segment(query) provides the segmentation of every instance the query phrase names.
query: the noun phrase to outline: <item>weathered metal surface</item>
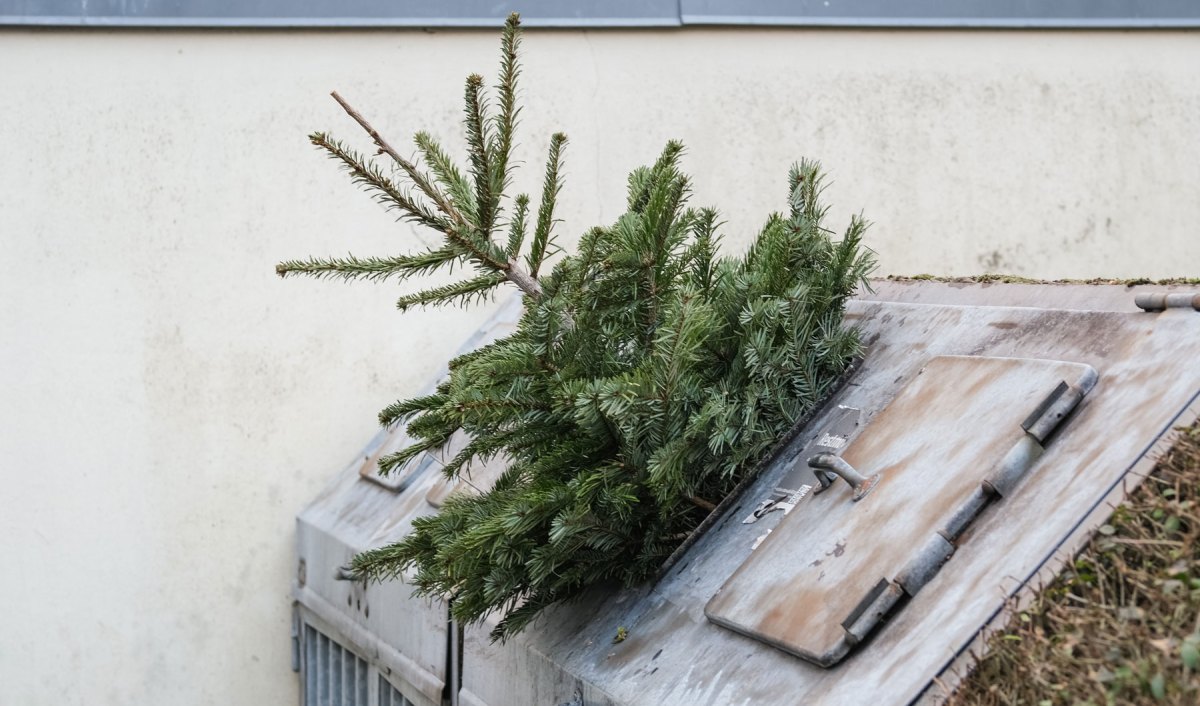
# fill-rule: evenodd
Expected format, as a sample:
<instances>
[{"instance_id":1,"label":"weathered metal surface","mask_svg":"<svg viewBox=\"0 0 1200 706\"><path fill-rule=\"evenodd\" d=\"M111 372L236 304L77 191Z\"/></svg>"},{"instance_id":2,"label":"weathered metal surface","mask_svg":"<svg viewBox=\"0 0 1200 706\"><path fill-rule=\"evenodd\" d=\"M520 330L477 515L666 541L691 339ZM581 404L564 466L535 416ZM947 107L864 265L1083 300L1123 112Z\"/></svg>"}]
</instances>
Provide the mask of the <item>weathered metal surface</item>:
<instances>
[{"instance_id":1,"label":"weathered metal surface","mask_svg":"<svg viewBox=\"0 0 1200 706\"><path fill-rule=\"evenodd\" d=\"M378 681L378 698L376 703L380 706L413 706L411 701L404 697L403 693L388 681L380 674Z\"/></svg>"},{"instance_id":2,"label":"weathered metal surface","mask_svg":"<svg viewBox=\"0 0 1200 706\"><path fill-rule=\"evenodd\" d=\"M403 491L418 478L430 471L440 469L440 465L432 454L422 453L385 476L379 475L379 461L384 457L410 446L415 441L400 427L389 434L368 454L364 454L364 458L359 468L359 477L398 493Z\"/></svg>"},{"instance_id":3,"label":"weathered metal surface","mask_svg":"<svg viewBox=\"0 0 1200 706\"><path fill-rule=\"evenodd\" d=\"M930 682L912 703L926 706L943 703L946 697L970 672L987 649L987 640L1020 610L1024 610L1040 587L1048 585L1064 568L1070 566L1076 553L1086 544L1098 527L1108 522L1113 511L1123 500L1153 469L1159 458L1171 448L1181 428L1185 428L1200 420L1200 390L1189 405L1179 411L1159 437L1142 449L1140 455L1094 500L1090 509L1076 520L1070 532L1061 539L1055 549L1035 571L1018 579L1021 584L1008 601L998 607L971 639L963 643L943 668L936 681Z\"/></svg>"},{"instance_id":4,"label":"weathered metal surface","mask_svg":"<svg viewBox=\"0 0 1200 706\"><path fill-rule=\"evenodd\" d=\"M426 664L419 661L423 655L417 650L423 643L403 642L397 645L391 631L396 628L396 623L388 620L365 624L354 619L350 611L342 611L339 606L329 604L313 592L302 589L293 594L303 608L302 615L309 623L320 621L323 632L368 658L377 669L403 685L405 695L415 704L440 704L445 682L440 666L435 663ZM403 602L395 602L396 594L382 593L374 598L388 607L388 612L399 607L411 617L403 625L422 627L419 621L426 620L425 628L434 628L426 639L439 637L438 627L444 632L444 623L438 622L440 611L424 613Z\"/></svg>"},{"instance_id":5,"label":"weathered metal surface","mask_svg":"<svg viewBox=\"0 0 1200 706\"><path fill-rule=\"evenodd\" d=\"M710 620L825 667L837 663L883 616L884 607L852 619L881 580L887 585L904 575L914 588L924 583L932 569L930 556L922 553L971 500L982 483L1026 433L1020 424L1063 379L1078 387L1096 375L1087 365L1055 361L944 355L930 360L845 451L845 463L879 477L874 492L866 497L861 488L839 484L793 511L717 592L704 611ZM935 542L933 556L947 557Z\"/></svg>"},{"instance_id":6,"label":"weathered metal surface","mask_svg":"<svg viewBox=\"0 0 1200 706\"><path fill-rule=\"evenodd\" d=\"M904 704L919 698L935 701L942 697L933 680L949 681L963 670L968 649L979 648L978 636L1030 582L1044 580L1137 483L1152 461L1149 455L1174 425L1190 423L1200 409L1194 402L1200 390L1200 313L1180 308L1149 315L1133 306L1131 289L1121 286L1022 285L1015 294L1006 286L920 284L919 302L852 301L846 319L861 328L870 348L858 374L776 461L656 585L627 590L599 587L574 603L551 610L525 633L503 644L491 644L486 625L466 631L463 680L475 706L515 706L568 703L578 688L587 704ZM1091 365L1101 380L1051 442L1033 470L1002 501L990 503L966 530L955 533L955 553L886 624L839 665L827 670L706 621L702 609L717 590L751 554L754 541L780 524L783 512L769 512L750 525L741 522L796 469L795 458L842 405L862 409L861 435L922 366L940 354L1065 360ZM787 516L790 521L811 508L819 498L808 498ZM885 493L883 485L854 508L861 511ZM626 627L629 637L614 645L617 627ZM820 497L849 495L843 486ZM935 564L936 548L920 553ZM919 582L921 572L915 564L910 575Z\"/></svg>"},{"instance_id":7,"label":"weathered metal surface","mask_svg":"<svg viewBox=\"0 0 1200 706\"><path fill-rule=\"evenodd\" d=\"M859 301L879 301L941 305L993 307L1032 307L1043 309L1101 311L1137 313L1136 299L1139 295L1158 293L1196 293L1196 285L1181 284L1169 285L1138 284L1134 285L1085 285L1065 283L1004 283L944 282L912 279L902 280L877 279L871 281L873 292L859 292Z\"/></svg>"},{"instance_id":8,"label":"weathered metal surface","mask_svg":"<svg viewBox=\"0 0 1200 706\"><path fill-rule=\"evenodd\" d=\"M411 586L398 582L371 585L345 580L342 569L357 552L396 541L410 530L413 519L436 512L435 504L457 489L469 490L471 481L488 482L482 477L495 469L474 469L471 478L459 483L447 483L440 471L445 454L421 454L401 476L402 483L378 484L373 477L376 460L385 453L404 447L406 438L402 429L379 431L361 454L333 479L297 518L297 571L293 594L306 621L318 623L326 634L370 661L408 701L417 706L440 706L447 677L448 612L444 603L411 597ZM467 351L511 331L521 311L518 298L508 301L494 318L462 347ZM443 369L434 380L446 375Z\"/></svg>"},{"instance_id":9,"label":"weathered metal surface","mask_svg":"<svg viewBox=\"0 0 1200 706\"><path fill-rule=\"evenodd\" d=\"M834 399L838 398L844 386L857 372L862 359L856 357L850 361L835 384L818 403L781 438L761 462L751 470L700 524L672 553L666 560L656 576L656 580L666 575L704 534L736 504L741 508L740 501L765 471L781 463L787 464L792 470L784 477L785 487L777 487L774 495L803 495L799 491L804 485L797 482L797 474L807 477L812 476L812 471L806 467L798 471L796 461L799 455L794 449L794 443L798 437L804 434L810 422L819 418L824 418ZM829 448L818 447L825 451ZM845 406L837 406L843 410Z\"/></svg>"},{"instance_id":10,"label":"weathered metal surface","mask_svg":"<svg viewBox=\"0 0 1200 706\"><path fill-rule=\"evenodd\" d=\"M340 580L340 569L348 564L354 554L366 548L382 545L408 532L413 518L435 511L424 500L425 492L441 479L437 473L427 473L415 479L405 492L398 493L366 480L359 475L359 461L351 464L296 519L298 561L305 561L306 583L294 586L293 596L301 606L325 622L334 638L362 654L406 687L405 696L420 706L439 704L445 680L446 608L410 597L411 588L400 583L372 584ZM374 443L379 444L388 432L383 432Z\"/></svg>"},{"instance_id":11,"label":"weathered metal surface","mask_svg":"<svg viewBox=\"0 0 1200 706\"><path fill-rule=\"evenodd\" d=\"M1138 288L1053 285L922 284L878 283L874 299L851 303L846 321L860 326L870 347L861 369L786 447L739 499L726 503L712 525L656 585L632 590L598 587L577 602L551 610L528 631L504 644L490 644L487 624L465 632L461 702L473 706L544 704L838 704L932 702L966 669L981 634L1030 583L1046 580L1138 481L1173 425L1190 423L1200 412L1200 375L1195 366L1200 338L1200 313L1175 307L1152 315L1133 306ZM1100 373L1100 383L1052 440L1032 471L1020 477L1041 444L1022 450L1015 446L988 478L1005 497L989 504L989 493L976 486L944 525L911 551L894 578L863 594L851 614L831 618L854 640L867 639L842 663L825 670L705 620L703 606L753 552L755 541L806 514L820 500L795 491L818 483L805 462L814 453L851 449L922 366L941 354L1068 360L1090 365ZM360 455L298 519L297 598L305 625L315 625L367 660L404 698L422 706L439 703L445 675L447 639L445 606L409 598L410 587L401 583L365 586L337 579L337 571L356 551L397 539L454 489L435 472L421 473L399 494L362 479ZM795 509L763 512L747 525L743 520L768 499ZM889 492L883 484L856 507L861 511ZM863 628L903 603L873 635ZM848 496L850 489L839 482L823 498ZM382 433L363 455L370 456L387 438ZM627 639L613 643L618 627L627 628Z\"/></svg>"}]
</instances>

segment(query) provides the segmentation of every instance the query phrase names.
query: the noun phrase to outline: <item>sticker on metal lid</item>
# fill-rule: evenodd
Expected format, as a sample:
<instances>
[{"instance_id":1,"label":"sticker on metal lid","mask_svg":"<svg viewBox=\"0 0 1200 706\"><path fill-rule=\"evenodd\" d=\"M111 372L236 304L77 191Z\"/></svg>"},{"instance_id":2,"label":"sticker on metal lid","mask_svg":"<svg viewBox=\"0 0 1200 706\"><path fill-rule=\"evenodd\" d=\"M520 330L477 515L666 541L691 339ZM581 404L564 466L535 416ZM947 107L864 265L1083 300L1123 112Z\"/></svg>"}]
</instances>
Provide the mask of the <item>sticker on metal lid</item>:
<instances>
[{"instance_id":1,"label":"sticker on metal lid","mask_svg":"<svg viewBox=\"0 0 1200 706\"><path fill-rule=\"evenodd\" d=\"M752 524L770 512L777 510L782 510L784 517L793 510L799 502L807 496L814 486L802 485L797 489L791 489L778 487L773 489L771 497L763 501L759 505L747 518L743 520L743 524Z\"/></svg>"},{"instance_id":2,"label":"sticker on metal lid","mask_svg":"<svg viewBox=\"0 0 1200 706\"><path fill-rule=\"evenodd\" d=\"M788 470L777 487L773 488L770 495L760 501L753 512L743 520L743 524L753 524L775 510L783 510L781 516L785 516L807 497L818 482L816 476L805 461L816 453L835 453L844 447L855 434L860 423L861 409L840 404L829 416L828 421L822 425L817 433L798 447L790 457Z\"/></svg>"}]
</instances>

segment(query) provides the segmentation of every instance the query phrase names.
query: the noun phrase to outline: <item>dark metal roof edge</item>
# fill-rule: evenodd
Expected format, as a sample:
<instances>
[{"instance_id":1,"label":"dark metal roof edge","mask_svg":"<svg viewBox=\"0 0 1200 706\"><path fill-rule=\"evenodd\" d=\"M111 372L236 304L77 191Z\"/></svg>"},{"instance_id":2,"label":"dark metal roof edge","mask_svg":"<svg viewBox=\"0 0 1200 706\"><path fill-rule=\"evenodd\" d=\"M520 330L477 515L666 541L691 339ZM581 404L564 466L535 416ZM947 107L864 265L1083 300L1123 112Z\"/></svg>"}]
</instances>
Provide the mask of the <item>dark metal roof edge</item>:
<instances>
[{"instance_id":1,"label":"dark metal roof edge","mask_svg":"<svg viewBox=\"0 0 1200 706\"><path fill-rule=\"evenodd\" d=\"M494 29L504 26L503 17L441 18L431 19L407 17L317 18L273 17L251 18L227 17L198 17L192 18L170 17L60 16L26 16L0 15L0 27L100 28L239 29L417 29L436 28L459 29ZM533 17L521 19L523 26L530 28L597 29L602 28L656 28L679 27L681 23L678 17L636 18L575 18Z\"/></svg>"},{"instance_id":2,"label":"dark metal roof edge","mask_svg":"<svg viewBox=\"0 0 1200 706\"><path fill-rule=\"evenodd\" d=\"M683 14L680 22L685 26L764 26L828 28L964 29L1175 29L1200 28L1200 18L1060 18L1011 17L997 18L959 17L861 17L853 16L831 17L765 16L698 15Z\"/></svg>"},{"instance_id":3,"label":"dark metal roof edge","mask_svg":"<svg viewBox=\"0 0 1200 706\"><path fill-rule=\"evenodd\" d=\"M560 29L607 29L706 27L766 27L866 29L1054 29L1163 30L1200 28L1200 17L1064 18L1016 17L992 18L968 17L910 17L709 15L683 14L652 17L581 17L528 16L522 19L525 27ZM432 18L410 17L194 17L83 15L0 15L0 27L100 28L241 29L491 29L503 26L504 17L444 17Z\"/></svg>"}]
</instances>

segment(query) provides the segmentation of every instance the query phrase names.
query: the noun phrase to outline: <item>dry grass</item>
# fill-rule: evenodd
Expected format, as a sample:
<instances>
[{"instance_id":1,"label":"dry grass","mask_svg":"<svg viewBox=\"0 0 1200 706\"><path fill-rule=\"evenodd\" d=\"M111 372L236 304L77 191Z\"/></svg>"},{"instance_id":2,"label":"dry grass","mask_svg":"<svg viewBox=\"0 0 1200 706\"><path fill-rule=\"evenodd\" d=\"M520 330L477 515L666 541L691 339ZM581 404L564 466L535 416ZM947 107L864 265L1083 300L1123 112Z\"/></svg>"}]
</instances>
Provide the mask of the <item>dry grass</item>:
<instances>
[{"instance_id":1,"label":"dry grass","mask_svg":"<svg viewBox=\"0 0 1200 706\"><path fill-rule=\"evenodd\" d=\"M1080 554L1075 563L990 641L990 652L950 701L954 706L1052 706L1060 704L1200 704L1200 550L1197 546L1200 524L1200 423L1182 433L1174 447L1159 463L1155 471L1117 510Z\"/></svg>"}]
</instances>

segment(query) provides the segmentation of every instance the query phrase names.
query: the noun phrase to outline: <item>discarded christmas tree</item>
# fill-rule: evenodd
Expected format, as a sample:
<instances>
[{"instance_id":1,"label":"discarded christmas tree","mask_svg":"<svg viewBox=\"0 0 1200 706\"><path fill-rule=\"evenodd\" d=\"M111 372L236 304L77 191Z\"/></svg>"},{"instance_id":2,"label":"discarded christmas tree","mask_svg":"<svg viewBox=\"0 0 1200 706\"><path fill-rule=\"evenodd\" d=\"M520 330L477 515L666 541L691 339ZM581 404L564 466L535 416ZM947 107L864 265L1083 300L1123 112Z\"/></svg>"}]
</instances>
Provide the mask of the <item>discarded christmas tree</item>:
<instances>
[{"instance_id":1,"label":"discarded christmas tree","mask_svg":"<svg viewBox=\"0 0 1200 706\"><path fill-rule=\"evenodd\" d=\"M406 424L416 444L380 461L385 475L425 451L440 449L460 430L472 440L444 468L451 477L475 459L500 456L508 466L493 488L480 495L452 495L437 515L415 520L413 532L399 543L361 553L351 563L356 576L374 581L404 577L420 594L450 598L453 617L464 624L476 623L495 610L503 615L492 636L502 639L522 630L540 611L600 581L644 582L790 428L826 395L860 347L854 331L841 327L843 305L872 269L871 254L860 245L866 222L854 217L838 242L823 225L822 175L816 162L800 162L788 175L789 214L772 216L742 258L717 258L717 213L687 207L689 184L678 165L683 146L669 142L657 162L628 176L628 210L612 226L594 228L582 237L577 252L546 268L546 256L555 251L554 208L562 183L564 135L551 137L542 198L534 216L528 196L507 197L517 113L519 20L514 14L504 28L497 111L491 115L479 75L467 79L465 122L470 154L465 176L428 134L417 134L415 144L430 173L399 155L355 110L336 97L398 167L403 182L394 181L384 168L319 132L310 137L386 206L442 235L437 249L399 257L316 259L280 263L278 273L371 280L402 279L457 265L475 269L472 278L400 298L399 307L468 303L511 283L522 290L524 310L515 334L450 361L450 377L431 395L397 402L379 414L383 425Z\"/></svg>"}]
</instances>

